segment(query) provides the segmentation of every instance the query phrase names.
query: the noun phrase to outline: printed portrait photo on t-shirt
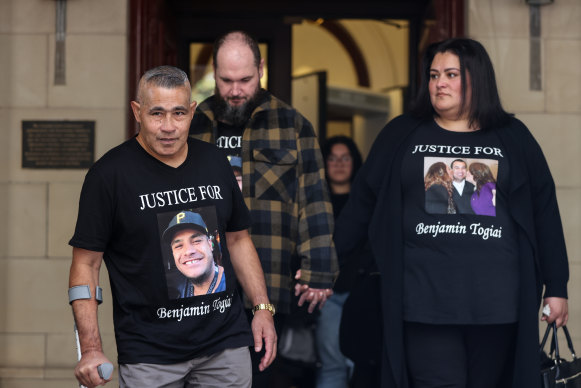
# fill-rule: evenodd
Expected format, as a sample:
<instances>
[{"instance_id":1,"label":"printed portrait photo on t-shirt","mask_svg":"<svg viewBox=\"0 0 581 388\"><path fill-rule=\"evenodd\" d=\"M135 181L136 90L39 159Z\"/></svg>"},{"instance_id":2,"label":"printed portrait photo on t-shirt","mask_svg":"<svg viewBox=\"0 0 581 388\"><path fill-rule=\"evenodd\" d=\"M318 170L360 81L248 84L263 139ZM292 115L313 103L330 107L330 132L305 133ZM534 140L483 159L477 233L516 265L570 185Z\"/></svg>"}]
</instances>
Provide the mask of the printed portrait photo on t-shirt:
<instances>
[{"instance_id":1,"label":"printed portrait photo on t-shirt","mask_svg":"<svg viewBox=\"0 0 581 388\"><path fill-rule=\"evenodd\" d=\"M493 159L424 157L424 166L425 211L430 214L469 214L489 216L496 216L496 184L498 172L498 161Z\"/></svg>"},{"instance_id":2,"label":"printed portrait photo on t-shirt","mask_svg":"<svg viewBox=\"0 0 581 388\"><path fill-rule=\"evenodd\" d=\"M169 299L178 299L210 294L226 290L226 276L221 261L222 256L220 242L220 236L217 226L216 210L214 206L204 207L158 214L158 223Z\"/></svg>"}]
</instances>

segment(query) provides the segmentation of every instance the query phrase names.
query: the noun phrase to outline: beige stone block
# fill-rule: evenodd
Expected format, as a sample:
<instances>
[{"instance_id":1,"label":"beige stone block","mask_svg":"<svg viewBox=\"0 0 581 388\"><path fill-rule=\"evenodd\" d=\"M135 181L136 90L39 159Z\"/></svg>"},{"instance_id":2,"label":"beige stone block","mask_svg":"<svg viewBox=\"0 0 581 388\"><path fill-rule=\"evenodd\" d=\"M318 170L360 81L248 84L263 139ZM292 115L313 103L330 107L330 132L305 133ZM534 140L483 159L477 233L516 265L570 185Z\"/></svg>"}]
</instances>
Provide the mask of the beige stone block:
<instances>
[{"instance_id":1,"label":"beige stone block","mask_svg":"<svg viewBox=\"0 0 581 388\"><path fill-rule=\"evenodd\" d=\"M11 87L9 87L11 80L11 68L12 64L11 59L9 55L0 55L0 69L3 69L0 72L0 85L2 85L2 88L0 88L0 107L8 107L11 96ZM4 35L0 34L0 48L4 51L9 52L12 48L13 40L12 36L8 35Z\"/></svg>"},{"instance_id":2,"label":"beige stone block","mask_svg":"<svg viewBox=\"0 0 581 388\"><path fill-rule=\"evenodd\" d=\"M69 325L66 327L70 329L66 334L48 334L47 336L46 365L51 368L70 368L71 373L77 362L77 357L76 342L73 327L72 313L70 314Z\"/></svg>"},{"instance_id":3,"label":"beige stone block","mask_svg":"<svg viewBox=\"0 0 581 388\"><path fill-rule=\"evenodd\" d=\"M101 0L97 1L89 0L83 0L81 1L74 1L68 2L67 11L67 31L72 34L81 33L121 34L126 33L128 20L127 14L128 10L128 0Z\"/></svg>"},{"instance_id":4,"label":"beige stone block","mask_svg":"<svg viewBox=\"0 0 581 388\"><path fill-rule=\"evenodd\" d=\"M546 71L544 71L544 86L546 90L547 100L547 110L550 112L577 113L581 113L581 68L578 63L581 63L581 40L545 40L545 61Z\"/></svg>"},{"instance_id":5,"label":"beige stone block","mask_svg":"<svg viewBox=\"0 0 581 388\"><path fill-rule=\"evenodd\" d=\"M32 378L35 379L42 379L44 375L44 371L43 368L29 368L18 367L14 368L0 368L0 387L8 386L6 382L14 381L14 379Z\"/></svg>"},{"instance_id":6,"label":"beige stone block","mask_svg":"<svg viewBox=\"0 0 581 388\"><path fill-rule=\"evenodd\" d=\"M49 257L59 256L62 257L71 257L72 248L67 244L74 232L78 209L78 203L82 184L76 183L49 183L48 228L48 253Z\"/></svg>"},{"instance_id":7,"label":"beige stone block","mask_svg":"<svg viewBox=\"0 0 581 388\"><path fill-rule=\"evenodd\" d=\"M95 160L102 156L105 152L124 141L126 137L127 108L123 107L116 109L88 109L76 108L44 109L14 109L10 111L9 124L11 131L10 143L8 175L11 181L44 182L82 182L87 171L83 169L22 169L21 164L21 129L23 120L82 120L95 121Z\"/></svg>"},{"instance_id":8,"label":"beige stone block","mask_svg":"<svg viewBox=\"0 0 581 388\"><path fill-rule=\"evenodd\" d=\"M41 352L34 352L47 357L49 366L67 366L76 356L73 326L73 318L67 297L70 260L22 259L0 259L0 309L3 313L0 323L0 333L25 336L35 334L42 334L42 344L47 347ZM103 289L103 302L99 308L99 322L104 351L111 360L115 361L117 357L114 336L112 312L113 304L106 270L103 265L100 275L100 284Z\"/></svg>"},{"instance_id":9,"label":"beige stone block","mask_svg":"<svg viewBox=\"0 0 581 388\"><path fill-rule=\"evenodd\" d=\"M4 220L0 224L0 259L1 259L7 256L8 248L8 243L9 239L8 234L8 230L11 224L6 220L9 220L9 211L10 205L8 199L10 198L9 183L2 182L0 185L0 220ZM0 280L2 279L3 275L4 274L0 273ZM0 290L2 287L2 283L0 282ZM1 303L2 298L0 298Z\"/></svg>"},{"instance_id":10,"label":"beige stone block","mask_svg":"<svg viewBox=\"0 0 581 388\"><path fill-rule=\"evenodd\" d=\"M67 368L46 368L44 371L44 381L48 383L55 383L59 380L67 384L62 387L67 387L76 388L78 384L79 384L75 378L75 370L74 365ZM113 384L112 387L116 387Z\"/></svg>"},{"instance_id":11,"label":"beige stone block","mask_svg":"<svg viewBox=\"0 0 581 388\"><path fill-rule=\"evenodd\" d=\"M33 387L52 388L78 388L78 383L74 377L66 379L57 379L35 378L6 378L0 379L0 387L5 388L29 388ZM119 386L117 385L110 385L114 383L109 383L108 386Z\"/></svg>"},{"instance_id":12,"label":"beige stone block","mask_svg":"<svg viewBox=\"0 0 581 388\"><path fill-rule=\"evenodd\" d=\"M581 237L581 188L576 188L562 189L557 189L557 195L563 227L569 260L570 263L577 265L577 270L581 270L581 242L580 235ZM581 296L581 292L578 294Z\"/></svg>"},{"instance_id":13,"label":"beige stone block","mask_svg":"<svg viewBox=\"0 0 581 388\"><path fill-rule=\"evenodd\" d=\"M40 367L0 367L0 382L4 382L8 379L14 379L31 378L42 379L44 375L44 368ZM0 385L0 387L4 387L4 385Z\"/></svg>"},{"instance_id":14,"label":"beige stone block","mask_svg":"<svg viewBox=\"0 0 581 388\"><path fill-rule=\"evenodd\" d=\"M578 261L570 265L570 279L568 285L569 298L568 302L569 312L569 320L567 325L573 338L573 342L578 356L581 348L581 263ZM562 349L567 349L566 344L562 341L560 341ZM568 349L565 354L569 354Z\"/></svg>"},{"instance_id":15,"label":"beige stone block","mask_svg":"<svg viewBox=\"0 0 581 388\"><path fill-rule=\"evenodd\" d=\"M32 333L60 333L67 332L72 326L72 317L70 308L67 302L68 279L70 260L56 260L25 258L8 258L0 262L4 280L0 285L3 297L0 301L4 317L0 322L2 326L1 331L15 334Z\"/></svg>"},{"instance_id":16,"label":"beige stone block","mask_svg":"<svg viewBox=\"0 0 581 388\"><path fill-rule=\"evenodd\" d=\"M503 38L507 37L518 38L524 38L529 36L529 8L523 0L469 0L466 5L467 9L467 28L469 36L479 38Z\"/></svg>"},{"instance_id":17,"label":"beige stone block","mask_svg":"<svg viewBox=\"0 0 581 388\"><path fill-rule=\"evenodd\" d=\"M47 334L46 365L51 368L68 368L73 369L77 362L76 342L72 324L72 314L71 321L70 330L64 334ZM103 350L108 359L116 366L117 355L114 333L102 333L101 335ZM104 323L101 318L100 326L103 327Z\"/></svg>"},{"instance_id":18,"label":"beige stone block","mask_svg":"<svg viewBox=\"0 0 581 388\"><path fill-rule=\"evenodd\" d=\"M55 6L56 2L52 1L34 0L2 0L0 3L0 34L13 33L48 33L54 31L55 21Z\"/></svg>"},{"instance_id":19,"label":"beige stone block","mask_svg":"<svg viewBox=\"0 0 581 388\"><path fill-rule=\"evenodd\" d=\"M0 259L0 296L0 308L4 315L0 321L0 332L17 334L30 333L64 334L73 336L73 319L67 295L70 260L24 259ZM116 359L112 311L113 307L107 272L103 265L100 275L100 284L103 289L103 302L99 307L99 323L105 351Z\"/></svg>"},{"instance_id":20,"label":"beige stone block","mask_svg":"<svg viewBox=\"0 0 581 388\"><path fill-rule=\"evenodd\" d=\"M127 59L127 37L123 35L68 35L66 42L66 85L48 85L49 107L56 108L110 108L117 109L128 104L126 77ZM54 40L51 36L50 43L49 73L54 72Z\"/></svg>"},{"instance_id":21,"label":"beige stone block","mask_svg":"<svg viewBox=\"0 0 581 388\"><path fill-rule=\"evenodd\" d=\"M0 108L0 131L3 135L3 140L0 144L0 166L2 166L0 169L0 182L7 182L9 179L9 173L10 145L11 144L10 140L12 137L17 136L17 132L12 130L9 124L10 122L10 112L8 109L4 109Z\"/></svg>"},{"instance_id":22,"label":"beige stone block","mask_svg":"<svg viewBox=\"0 0 581 388\"><path fill-rule=\"evenodd\" d=\"M581 2L578 0L558 0L553 4L541 8L541 13L542 33L543 37L556 38L577 39L581 39L581 23L578 22L581 20Z\"/></svg>"},{"instance_id":23,"label":"beige stone block","mask_svg":"<svg viewBox=\"0 0 581 388\"><path fill-rule=\"evenodd\" d=\"M0 369L0 388L29 388L33 387L52 388L78 388L78 383L74 377L73 369L54 373L56 372L52 370L44 370L34 371L41 376L35 377L28 376L32 372L23 372L27 376L22 377L14 377L10 374L20 374L20 371L9 370L5 373L6 377L2 377L2 372ZM105 386L110 387L118 387L119 383L117 378L116 371L114 371L113 379ZM53 374L66 376L71 376L69 377L54 377Z\"/></svg>"},{"instance_id":24,"label":"beige stone block","mask_svg":"<svg viewBox=\"0 0 581 388\"><path fill-rule=\"evenodd\" d=\"M46 238L47 194L47 189L46 184L26 183L12 183L7 188L7 210L7 217L1 221L7 235L6 247L7 255L21 257L28 257L32 256L41 257L45 257L47 253L46 248L47 243Z\"/></svg>"},{"instance_id":25,"label":"beige stone block","mask_svg":"<svg viewBox=\"0 0 581 388\"><path fill-rule=\"evenodd\" d=\"M575 166L581 166L581 153L578 152L581 147L581 115L565 114L522 114L518 111L516 116L526 124L540 145L546 158L557 186L565 188L577 187L581 186L581 170Z\"/></svg>"},{"instance_id":26,"label":"beige stone block","mask_svg":"<svg viewBox=\"0 0 581 388\"><path fill-rule=\"evenodd\" d=\"M494 67L499 92L502 103L505 109L511 112L535 112L544 111L545 105L545 94L541 91L531 91L529 80L529 38L522 39L480 39L490 57Z\"/></svg>"},{"instance_id":27,"label":"beige stone block","mask_svg":"<svg viewBox=\"0 0 581 388\"><path fill-rule=\"evenodd\" d=\"M76 364L76 360L73 364L67 367L51 367L45 368L44 373L44 380L47 381L59 379L62 380L69 379L78 385L74 376L74 368ZM76 350L75 352L75 361L76 359ZM70 386L73 387L73 385Z\"/></svg>"},{"instance_id":28,"label":"beige stone block","mask_svg":"<svg viewBox=\"0 0 581 388\"><path fill-rule=\"evenodd\" d=\"M0 86L0 107L35 107L46 106L47 100L46 86L48 77L47 68L47 43L48 35L0 35L0 46L2 50L0 57Z\"/></svg>"},{"instance_id":29,"label":"beige stone block","mask_svg":"<svg viewBox=\"0 0 581 388\"><path fill-rule=\"evenodd\" d=\"M0 349L3 349L0 353L0 364L4 367L17 367L21 366L32 367L40 367L45 365L45 336L42 334L28 334L0 333Z\"/></svg>"}]
</instances>

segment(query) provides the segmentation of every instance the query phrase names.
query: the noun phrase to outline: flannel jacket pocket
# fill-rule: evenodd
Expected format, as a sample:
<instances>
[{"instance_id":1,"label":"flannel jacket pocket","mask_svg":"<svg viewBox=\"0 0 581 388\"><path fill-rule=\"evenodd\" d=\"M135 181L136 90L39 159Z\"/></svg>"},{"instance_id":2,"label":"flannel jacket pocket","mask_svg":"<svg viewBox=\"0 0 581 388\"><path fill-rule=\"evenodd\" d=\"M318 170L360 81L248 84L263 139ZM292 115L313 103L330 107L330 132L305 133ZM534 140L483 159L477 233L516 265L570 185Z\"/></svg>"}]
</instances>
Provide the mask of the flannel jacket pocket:
<instances>
[{"instance_id":1,"label":"flannel jacket pocket","mask_svg":"<svg viewBox=\"0 0 581 388\"><path fill-rule=\"evenodd\" d=\"M255 192L255 198L263 200L269 200L285 202L294 202L296 196L297 186L297 171L298 157L297 150L289 149L253 149L254 170L252 182Z\"/></svg>"}]
</instances>

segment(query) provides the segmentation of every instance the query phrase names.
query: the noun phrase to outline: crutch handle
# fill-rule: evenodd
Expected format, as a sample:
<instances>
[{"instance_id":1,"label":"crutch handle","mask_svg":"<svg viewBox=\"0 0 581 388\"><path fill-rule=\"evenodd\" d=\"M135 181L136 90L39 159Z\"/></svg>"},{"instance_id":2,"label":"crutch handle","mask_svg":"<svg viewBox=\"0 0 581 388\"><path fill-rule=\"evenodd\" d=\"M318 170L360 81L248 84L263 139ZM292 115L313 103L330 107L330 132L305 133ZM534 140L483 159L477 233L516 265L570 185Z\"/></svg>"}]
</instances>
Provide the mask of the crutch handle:
<instances>
[{"instance_id":1,"label":"crutch handle","mask_svg":"<svg viewBox=\"0 0 581 388\"><path fill-rule=\"evenodd\" d=\"M110 379L114 368L112 364L110 363L103 363L97 367L98 372L100 377L106 380Z\"/></svg>"},{"instance_id":2,"label":"crutch handle","mask_svg":"<svg viewBox=\"0 0 581 388\"><path fill-rule=\"evenodd\" d=\"M111 376L114 368L112 364L110 363L104 363L102 364L101 364L97 367L98 373L100 377L106 380L110 379ZM84 385L80 384L79 387L82 388L86 388Z\"/></svg>"}]
</instances>

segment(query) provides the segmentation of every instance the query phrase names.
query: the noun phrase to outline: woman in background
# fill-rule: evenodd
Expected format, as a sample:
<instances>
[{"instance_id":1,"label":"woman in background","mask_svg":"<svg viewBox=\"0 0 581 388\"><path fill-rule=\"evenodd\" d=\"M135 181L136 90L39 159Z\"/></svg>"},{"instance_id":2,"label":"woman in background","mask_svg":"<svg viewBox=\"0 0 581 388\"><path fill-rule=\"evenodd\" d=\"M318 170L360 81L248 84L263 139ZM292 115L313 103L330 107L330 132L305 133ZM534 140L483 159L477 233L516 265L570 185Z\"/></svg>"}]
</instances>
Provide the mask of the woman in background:
<instances>
[{"instance_id":1,"label":"woman in background","mask_svg":"<svg viewBox=\"0 0 581 388\"><path fill-rule=\"evenodd\" d=\"M340 351L339 342L339 329L343 305L357 277L363 259L357 256L353 257L339 256L340 272L333 289L334 293L327 301L320 313L317 324L316 337L316 343L321 366L317 372L317 388L347 388L349 381L352 364ZM360 153L352 139L344 136L336 136L328 139L322 147L322 154L325 161L327 182L329 186L335 220L348 199L353 179L362 163L362 159Z\"/></svg>"}]
</instances>

